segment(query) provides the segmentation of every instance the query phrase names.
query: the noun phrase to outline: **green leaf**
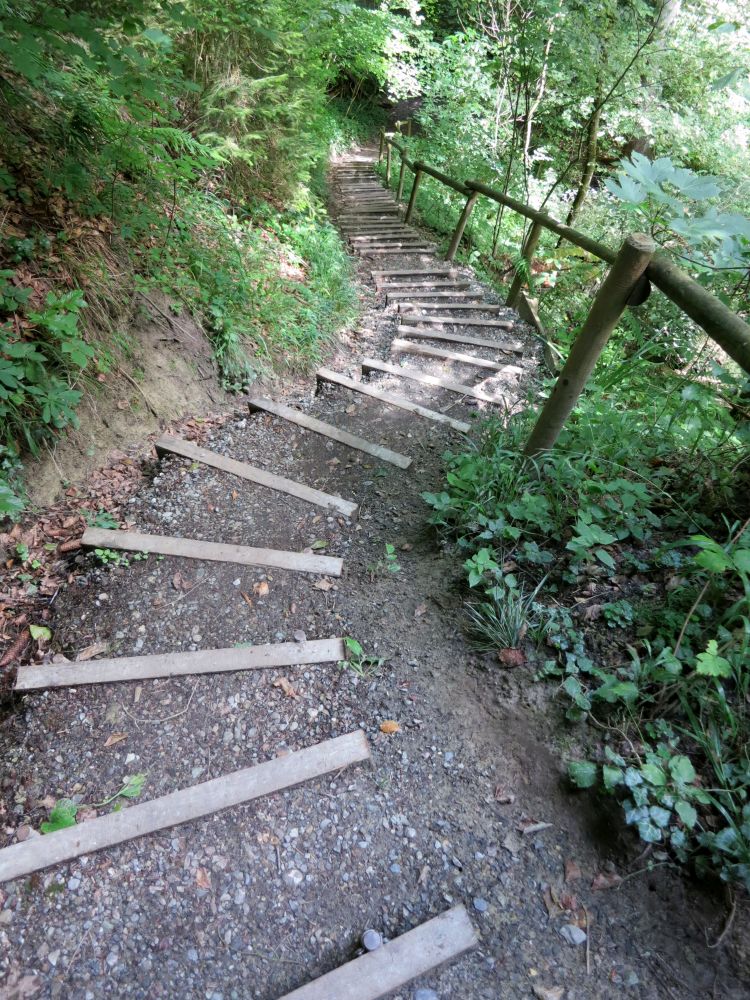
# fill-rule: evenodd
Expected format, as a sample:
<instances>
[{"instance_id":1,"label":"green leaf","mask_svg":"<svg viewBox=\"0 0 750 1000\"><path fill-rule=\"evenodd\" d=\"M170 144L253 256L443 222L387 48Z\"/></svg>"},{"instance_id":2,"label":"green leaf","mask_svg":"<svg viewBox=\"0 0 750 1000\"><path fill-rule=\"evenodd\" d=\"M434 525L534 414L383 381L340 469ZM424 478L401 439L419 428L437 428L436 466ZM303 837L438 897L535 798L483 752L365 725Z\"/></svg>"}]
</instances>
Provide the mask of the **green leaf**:
<instances>
[{"instance_id":1,"label":"green leaf","mask_svg":"<svg viewBox=\"0 0 750 1000\"><path fill-rule=\"evenodd\" d=\"M51 629L45 626L35 625L33 624L28 627L32 638L35 640L49 641L52 637L52 633Z\"/></svg>"},{"instance_id":2,"label":"green leaf","mask_svg":"<svg viewBox=\"0 0 750 1000\"><path fill-rule=\"evenodd\" d=\"M141 794L147 777L147 773L137 773L126 778L123 788L119 791L118 795L127 798L136 798Z\"/></svg>"},{"instance_id":3,"label":"green leaf","mask_svg":"<svg viewBox=\"0 0 750 1000\"><path fill-rule=\"evenodd\" d=\"M603 765L603 780L604 786L607 790L611 791L617 786L623 783L624 777L622 769L618 767L614 767L610 765Z\"/></svg>"},{"instance_id":4,"label":"green leaf","mask_svg":"<svg viewBox=\"0 0 750 1000\"><path fill-rule=\"evenodd\" d=\"M326 540L322 539L318 539L313 542L311 546L312 550L319 550L326 549L328 544Z\"/></svg>"},{"instance_id":5,"label":"green leaf","mask_svg":"<svg viewBox=\"0 0 750 1000\"><path fill-rule=\"evenodd\" d=\"M40 825L40 829L43 834L52 833L68 827L74 826L76 822L76 815L79 807L76 803L69 799L65 798L58 801L50 812L49 820L44 822Z\"/></svg>"},{"instance_id":6,"label":"green leaf","mask_svg":"<svg viewBox=\"0 0 750 1000\"><path fill-rule=\"evenodd\" d=\"M675 810L683 823L688 829L692 829L695 825L697 821L697 811L691 804L683 800L680 800L675 803Z\"/></svg>"},{"instance_id":7,"label":"green leaf","mask_svg":"<svg viewBox=\"0 0 750 1000\"><path fill-rule=\"evenodd\" d=\"M699 675L717 677L729 677L732 673L732 667L730 662L725 658L718 654L718 645L717 640L713 639L708 642L707 650L697 655L696 666L696 671Z\"/></svg>"},{"instance_id":8,"label":"green leaf","mask_svg":"<svg viewBox=\"0 0 750 1000\"><path fill-rule=\"evenodd\" d=\"M675 781L684 784L692 783L695 779L696 773L692 763L688 757L684 755L678 755L671 758L669 762L669 769Z\"/></svg>"},{"instance_id":9,"label":"green leaf","mask_svg":"<svg viewBox=\"0 0 750 1000\"><path fill-rule=\"evenodd\" d=\"M647 763L640 768L641 775L651 784L658 787L663 787L666 783L666 776L663 770L655 764Z\"/></svg>"},{"instance_id":10,"label":"green leaf","mask_svg":"<svg viewBox=\"0 0 750 1000\"><path fill-rule=\"evenodd\" d=\"M593 787L596 784L598 776L598 768L595 763L588 761L571 761L568 765L568 774L572 782L579 788L584 789Z\"/></svg>"}]
</instances>

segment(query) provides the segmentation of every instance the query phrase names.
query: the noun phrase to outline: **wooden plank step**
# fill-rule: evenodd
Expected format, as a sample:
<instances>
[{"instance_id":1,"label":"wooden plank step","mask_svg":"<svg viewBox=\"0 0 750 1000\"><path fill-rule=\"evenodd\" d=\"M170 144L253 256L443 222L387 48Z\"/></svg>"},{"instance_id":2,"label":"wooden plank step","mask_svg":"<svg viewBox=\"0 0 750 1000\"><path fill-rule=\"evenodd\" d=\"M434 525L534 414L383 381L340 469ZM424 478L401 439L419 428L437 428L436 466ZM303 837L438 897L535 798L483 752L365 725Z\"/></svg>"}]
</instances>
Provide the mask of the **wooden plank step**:
<instances>
[{"instance_id":1,"label":"wooden plank step","mask_svg":"<svg viewBox=\"0 0 750 1000\"><path fill-rule=\"evenodd\" d=\"M427 289L420 289L420 295L430 298L435 299L449 298L454 299L475 299L480 298L482 293L459 291L455 292L449 291L439 291L431 292ZM388 301L399 301L406 298L407 299L414 294L413 291L397 291L392 293L388 293Z\"/></svg>"},{"instance_id":2,"label":"wooden plank step","mask_svg":"<svg viewBox=\"0 0 750 1000\"><path fill-rule=\"evenodd\" d=\"M246 464L197 446L193 443L172 435L165 435L154 443L158 454L173 453L216 468L241 478L293 496L324 508L338 510L349 518L357 511L357 504L285 478L256 467Z\"/></svg>"},{"instance_id":3,"label":"wooden plank step","mask_svg":"<svg viewBox=\"0 0 750 1000\"><path fill-rule=\"evenodd\" d=\"M432 289L439 289L437 290L452 288L458 290L464 290L469 289L471 285L469 281L454 280L436 280L427 282L417 279L414 281L396 282L382 285L380 290L389 294L392 290L413 289L417 288L422 293L428 292Z\"/></svg>"},{"instance_id":4,"label":"wooden plank step","mask_svg":"<svg viewBox=\"0 0 750 1000\"><path fill-rule=\"evenodd\" d=\"M507 329L512 329L516 323L510 320L484 319L479 318L430 315L408 314L406 318L409 324L418 323L429 325L471 326Z\"/></svg>"},{"instance_id":5,"label":"wooden plank step","mask_svg":"<svg viewBox=\"0 0 750 1000\"><path fill-rule=\"evenodd\" d=\"M379 256L389 254L395 257L403 257L416 254L423 256L435 252L436 248L433 244L422 247L412 247L393 248L377 247L378 248L361 247L356 250L360 256Z\"/></svg>"},{"instance_id":6,"label":"wooden plank step","mask_svg":"<svg viewBox=\"0 0 750 1000\"><path fill-rule=\"evenodd\" d=\"M348 377L327 368L320 368L317 373L317 378L323 381L343 386L351 390L359 392L374 398L382 402L395 406L434 421L445 424L460 432L467 433L470 429L470 424L449 417L442 413L426 408L403 397L383 390L373 385L356 381Z\"/></svg>"},{"instance_id":7,"label":"wooden plank step","mask_svg":"<svg viewBox=\"0 0 750 1000\"><path fill-rule=\"evenodd\" d=\"M31 838L0 850L0 882L5 882L64 861L211 814L299 784L369 759L370 753L366 736L361 730L292 753L122 809L46 835Z\"/></svg>"},{"instance_id":8,"label":"wooden plank step","mask_svg":"<svg viewBox=\"0 0 750 1000\"><path fill-rule=\"evenodd\" d=\"M458 332L454 334L449 334L433 330L406 326L398 326L399 335L412 339L425 339L455 343L473 346L486 347L502 352L523 354L524 346L516 342L501 342L466 336Z\"/></svg>"},{"instance_id":9,"label":"wooden plank step","mask_svg":"<svg viewBox=\"0 0 750 1000\"><path fill-rule=\"evenodd\" d=\"M300 572L327 574L340 577L342 569L342 558L313 555L288 551L257 548L233 544L217 543L199 540L90 527L83 533L82 544L87 547L105 548L154 553L178 557L236 563L244 565L265 566Z\"/></svg>"},{"instance_id":10,"label":"wooden plank step","mask_svg":"<svg viewBox=\"0 0 750 1000\"><path fill-rule=\"evenodd\" d=\"M286 642L245 647L225 648L130 657L116 657L89 661L22 666L18 668L15 690L20 691L47 688L150 679L154 678L229 672L342 661L346 658L343 639L335 639Z\"/></svg>"},{"instance_id":11,"label":"wooden plank step","mask_svg":"<svg viewBox=\"0 0 750 1000\"><path fill-rule=\"evenodd\" d=\"M522 374L523 370L517 366L500 364L474 355L440 349L435 347L396 338L391 344L390 349L392 353L407 353L427 357L432 357L448 361L452 361L508 374Z\"/></svg>"},{"instance_id":12,"label":"wooden plank step","mask_svg":"<svg viewBox=\"0 0 750 1000\"><path fill-rule=\"evenodd\" d=\"M350 235L347 237L351 242L360 243L388 243L401 241L406 242L425 242L425 239L420 234L412 233L407 230L405 233L368 233L357 235Z\"/></svg>"},{"instance_id":13,"label":"wooden plank step","mask_svg":"<svg viewBox=\"0 0 750 1000\"><path fill-rule=\"evenodd\" d=\"M498 304L481 303L479 304L457 304L414 301L412 302L400 302L397 308L400 313L410 313L416 309L427 310L476 311L492 313L497 313L507 308Z\"/></svg>"},{"instance_id":14,"label":"wooden plank step","mask_svg":"<svg viewBox=\"0 0 750 1000\"><path fill-rule=\"evenodd\" d=\"M490 394L478 387L470 386L437 376L430 375L417 369L395 365L375 359L365 359L361 362L363 371L379 371L405 378L433 387L445 389L486 402L501 404L505 402L504 397Z\"/></svg>"},{"instance_id":15,"label":"wooden plank step","mask_svg":"<svg viewBox=\"0 0 750 1000\"><path fill-rule=\"evenodd\" d=\"M403 469L408 468L412 462L411 458L392 451L380 445L374 444L309 415L285 405L266 398L253 396L248 401L249 410L263 410L353 448L364 452Z\"/></svg>"},{"instance_id":16,"label":"wooden plank step","mask_svg":"<svg viewBox=\"0 0 750 1000\"><path fill-rule=\"evenodd\" d=\"M453 275L457 273L455 269L438 265L433 268L409 269L402 268L389 270L374 270L370 272L376 280L386 278L431 275L436 274Z\"/></svg>"},{"instance_id":17,"label":"wooden plank step","mask_svg":"<svg viewBox=\"0 0 750 1000\"><path fill-rule=\"evenodd\" d=\"M280 1000L377 1000L441 965L456 959L477 945L478 937L464 906L458 905L368 953L287 994Z\"/></svg>"}]
</instances>

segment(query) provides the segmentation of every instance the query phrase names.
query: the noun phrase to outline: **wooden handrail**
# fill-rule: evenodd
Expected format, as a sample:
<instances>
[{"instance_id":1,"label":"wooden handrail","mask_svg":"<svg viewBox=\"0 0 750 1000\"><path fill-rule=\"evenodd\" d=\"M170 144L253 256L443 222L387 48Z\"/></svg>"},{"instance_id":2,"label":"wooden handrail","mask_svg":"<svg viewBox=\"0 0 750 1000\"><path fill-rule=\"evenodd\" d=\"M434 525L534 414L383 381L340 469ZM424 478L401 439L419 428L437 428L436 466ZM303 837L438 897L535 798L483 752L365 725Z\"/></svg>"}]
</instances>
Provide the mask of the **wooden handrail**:
<instances>
[{"instance_id":1,"label":"wooden handrail","mask_svg":"<svg viewBox=\"0 0 750 1000\"><path fill-rule=\"evenodd\" d=\"M664 253L656 253L645 272L648 279L714 340L744 371L750 374L750 325L669 259ZM383 132L384 142L398 150L408 168L416 173L427 174L464 196L469 196L473 192L483 195L540 225L609 264L613 264L618 254L607 246L564 224L545 213L537 210L479 181L469 180L462 183L421 161L409 161L405 147ZM414 206L410 203L409 215Z\"/></svg>"}]
</instances>

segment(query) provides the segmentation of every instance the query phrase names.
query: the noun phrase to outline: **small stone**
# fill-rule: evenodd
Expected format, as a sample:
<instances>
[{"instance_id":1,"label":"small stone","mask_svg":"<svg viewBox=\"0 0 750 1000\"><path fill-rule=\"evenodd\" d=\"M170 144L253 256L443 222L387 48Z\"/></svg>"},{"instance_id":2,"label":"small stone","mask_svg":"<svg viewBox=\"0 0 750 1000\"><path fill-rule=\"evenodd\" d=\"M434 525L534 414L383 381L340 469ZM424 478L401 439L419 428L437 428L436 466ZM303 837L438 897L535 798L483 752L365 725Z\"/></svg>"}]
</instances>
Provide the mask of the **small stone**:
<instances>
[{"instance_id":1,"label":"small stone","mask_svg":"<svg viewBox=\"0 0 750 1000\"><path fill-rule=\"evenodd\" d=\"M394 874L401 874L401 868L399 864L395 863L390 866L390 871Z\"/></svg>"},{"instance_id":2,"label":"small stone","mask_svg":"<svg viewBox=\"0 0 750 1000\"><path fill-rule=\"evenodd\" d=\"M81 878L74 876L68 880L67 886L70 891L74 891L78 889L81 884Z\"/></svg>"},{"instance_id":3,"label":"small stone","mask_svg":"<svg viewBox=\"0 0 750 1000\"><path fill-rule=\"evenodd\" d=\"M187 952L187 957L189 961L194 962L198 962L199 958L197 950L193 948L189 948Z\"/></svg>"},{"instance_id":4,"label":"small stone","mask_svg":"<svg viewBox=\"0 0 750 1000\"><path fill-rule=\"evenodd\" d=\"M362 936L362 941L363 945L368 952L378 949L382 944L382 937L375 929L367 929Z\"/></svg>"},{"instance_id":5,"label":"small stone","mask_svg":"<svg viewBox=\"0 0 750 1000\"><path fill-rule=\"evenodd\" d=\"M242 579L238 578L233 581L233 586L237 587L241 586L241 580Z\"/></svg>"},{"instance_id":6,"label":"small stone","mask_svg":"<svg viewBox=\"0 0 750 1000\"><path fill-rule=\"evenodd\" d=\"M478 912L483 913L487 911L489 905L485 899L477 897L473 899L473 906Z\"/></svg>"},{"instance_id":7,"label":"small stone","mask_svg":"<svg viewBox=\"0 0 750 1000\"><path fill-rule=\"evenodd\" d=\"M413 995L413 1000L439 1000L438 994L432 988L418 988Z\"/></svg>"},{"instance_id":8,"label":"small stone","mask_svg":"<svg viewBox=\"0 0 750 1000\"><path fill-rule=\"evenodd\" d=\"M559 931L560 935L571 945L582 945L587 939L587 935L579 926L572 924L566 924L561 927Z\"/></svg>"},{"instance_id":9,"label":"small stone","mask_svg":"<svg viewBox=\"0 0 750 1000\"><path fill-rule=\"evenodd\" d=\"M292 868L285 873L283 877L286 883L291 886L298 886L304 881L304 875L298 868Z\"/></svg>"},{"instance_id":10,"label":"small stone","mask_svg":"<svg viewBox=\"0 0 750 1000\"><path fill-rule=\"evenodd\" d=\"M115 966L119 960L119 954L113 950L107 955L106 960L107 964L111 967Z\"/></svg>"},{"instance_id":11,"label":"small stone","mask_svg":"<svg viewBox=\"0 0 750 1000\"><path fill-rule=\"evenodd\" d=\"M4 909L0 914L0 925L7 925L11 923L13 918L13 912L9 909Z\"/></svg>"},{"instance_id":12,"label":"small stone","mask_svg":"<svg viewBox=\"0 0 750 1000\"><path fill-rule=\"evenodd\" d=\"M307 638L305 632L301 630L295 630L293 633L293 637L296 642L305 642Z\"/></svg>"},{"instance_id":13,"label":"small stone","mask_svg":"<svg viewBox=\"0 0 750 1000\"><path fill-rule=\"evenodd\" d=\"M58 948L57 950L50 952L48 956L48 960L50 964L54 967L56 967L58 961L60 956L60 951Z\"/></svg>"}]
</instances>

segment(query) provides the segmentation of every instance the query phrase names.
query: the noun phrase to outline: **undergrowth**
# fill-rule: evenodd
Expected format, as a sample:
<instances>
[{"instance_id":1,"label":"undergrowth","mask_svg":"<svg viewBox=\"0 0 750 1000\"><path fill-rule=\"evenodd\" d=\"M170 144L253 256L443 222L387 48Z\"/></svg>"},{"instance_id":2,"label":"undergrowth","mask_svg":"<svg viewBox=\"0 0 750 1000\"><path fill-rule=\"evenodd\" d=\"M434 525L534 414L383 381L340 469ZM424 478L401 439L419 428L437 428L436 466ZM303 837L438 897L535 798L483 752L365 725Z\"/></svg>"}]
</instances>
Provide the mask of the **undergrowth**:
<instances>
[{"instance_id":1,"label":"undergrowth","mask_svg":"<svg viewBox=\"0 0 750 1000\"><path fill-rule=\"evenodd\" d=\"M570 762L570 775L577 785L619 797L625 819L648 845L676 860L750 887L750 561L748 424L721 399L736 377L717 365L704 362L681 374L659 366L659 382L648 351L619 364L613 347L554 450L530 462L520 454L536 415L531 409L504 422L488 420L473 449L446 455L445 490L423 496L434 511L430 517L465 565L469 632L482 649L524 646L539 679L553 682L588 754Z\"/></svg>"},{"instance_id":2,"label":"undergrowth","mask_svg":"<svg viewBox=\"0 0 750 1000\"><path fill-rule=\"evenodd\" d=\"M355 299L343 246L326 216L324 173L329 154L369 135L383 120L370 104L346 101L352 81L369 76L377 90L382 48L393 15L316 0L302 8L288 0L264 4L157 4L144 0L126 5L51 6L32 0L12 5L0 1L0 219L0 517L21 511L20 459L77 422L76 405L112 365L129 362L117 347L135 307L135 294L159 288L196 317L208 334L224 385L238 389L259 374L314 365L334 333L352 319Z\"/></svg>"}]
</instances>

